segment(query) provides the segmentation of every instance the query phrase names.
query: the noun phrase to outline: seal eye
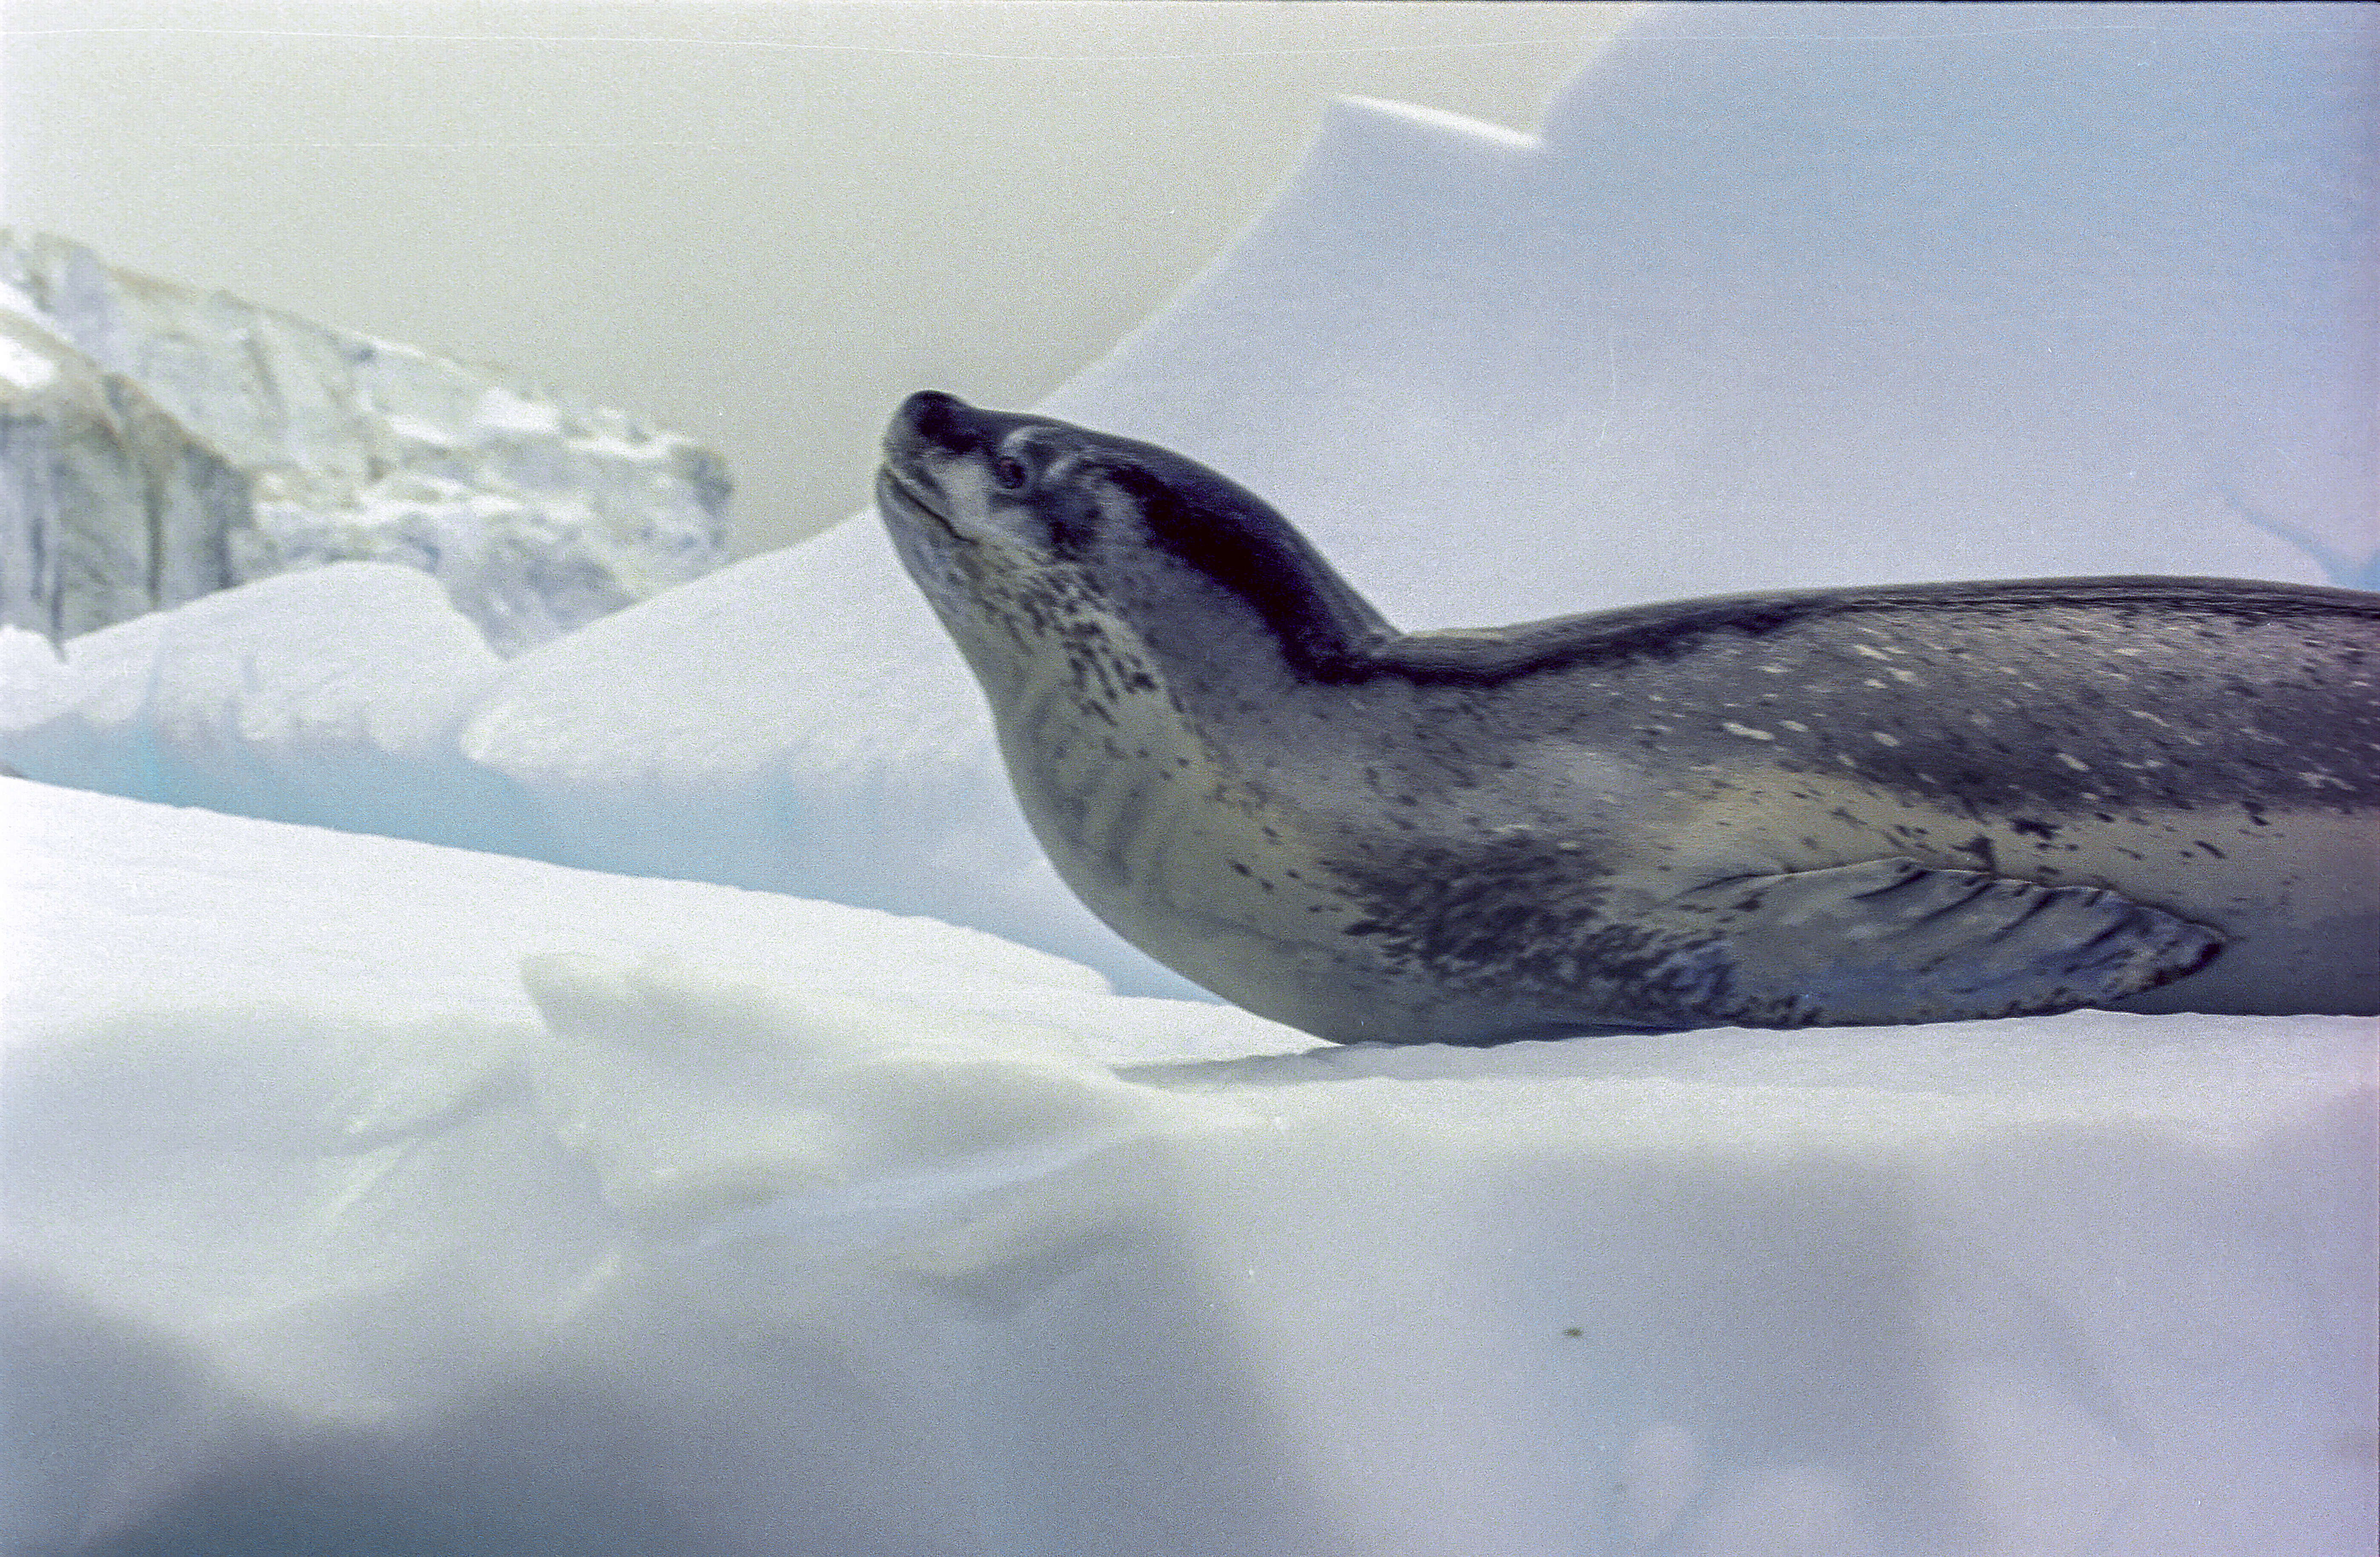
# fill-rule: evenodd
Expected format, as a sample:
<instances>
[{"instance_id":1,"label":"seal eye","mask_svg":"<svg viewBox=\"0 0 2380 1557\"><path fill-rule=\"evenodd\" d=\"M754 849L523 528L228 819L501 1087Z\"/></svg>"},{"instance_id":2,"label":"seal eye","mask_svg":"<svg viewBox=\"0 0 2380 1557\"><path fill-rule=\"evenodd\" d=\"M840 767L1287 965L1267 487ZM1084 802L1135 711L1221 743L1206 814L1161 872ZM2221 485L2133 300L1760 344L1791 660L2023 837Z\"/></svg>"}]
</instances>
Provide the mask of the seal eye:
<instances>
[{"instance_id":1,"label":"seal eye","mask_svg":"<svg viewBox=\"0 0 2380 1557\"><path fill-rule=\"evenodd\" d=\"M1014 492L1022 490L1028 482L1030 472L1024 463L1011 456L1002 456L996 460L992 468L993 481L1001 490Z\"/></svg>"}]
</instances>

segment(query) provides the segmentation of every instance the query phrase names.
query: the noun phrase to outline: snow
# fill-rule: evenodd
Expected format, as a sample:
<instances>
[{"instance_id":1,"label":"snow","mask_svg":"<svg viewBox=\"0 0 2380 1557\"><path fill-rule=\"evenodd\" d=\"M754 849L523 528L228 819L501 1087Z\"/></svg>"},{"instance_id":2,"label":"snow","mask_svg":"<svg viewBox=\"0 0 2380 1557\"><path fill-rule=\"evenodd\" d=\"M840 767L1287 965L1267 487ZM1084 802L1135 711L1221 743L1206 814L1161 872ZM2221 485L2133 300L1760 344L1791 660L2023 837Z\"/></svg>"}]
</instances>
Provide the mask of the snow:
<instances>
[{"instance_id":1,"label":"snow","mask_svg":"<svg viewBox=\"0 0 2380 1557\"><path fill-rule=\"evenodd\" d=\"M1068 900L1014 815L974 688L869 518L680 586L506 661L424 573L359 561L273 577L67 641L0 631L0 760L40 783L0 779L0 1551L1200 1554L1309 1557L1503 1554L2367 1553L2374 1539L2375 1056L2368 1020L2113 1016L1803 1034L1731 1032L1459 1049L1334 1049L1183 991ZM2373 22L2353 7L1703 6L1652 10L1565 90L1537 138L1392 103L1344 103L1275 208L1184 296L1055 397L1060 414L1184 447L1266 491L1404 626L1466 625L1733 588L2135 569L2370 582L2371 213ZM543 413L461 386L410 437L508 449ZM418 469L443 525L476 512Z\"/></svg>"},{"instance_id":2,"label":"snow","mask_svg":"<svg viewBox=\"0 0 2380 1557\"><path fill-rule=\"evenodd\" d=\"M1822 1035L1730 1034L1474 1050L1330 1050L1229 1008L1114 998L1085 970L970 931L850 907L251 821L9 781L8 1327L17 1456L6 1551L298 1549L271 1514L383 1551L754 1551L946 1552L2351 1551L2369 1528L2373 1053L2364 1022L2109 1016Z\"/></svg>"},{"instance_id":3,"label":"snow","mask_svg":"<svg viewBox=\"0 0 2380 1557\"><path fill-rule=\"evenodd\" d=\"M14 341L0 342L0 376L17 388L26 390L39 389L50 382L56 374L55 365L42 354Z\"/></svg>"},{"instance_id":4,"label":"snow","mask_svg":"<svg viewBox=\"0 0 2380 1557\"><path fill-rule=\"evenodd\" d=\"M0 619L61 639L287 569L342 560L389 558L435 576L500 652L516 652L724 562L728 477L714 454L607 408L490 382L487 373L429 353L107 267L91 250L58 237L0 232L0 322L10 333L0 378L16 390L0 418L12 492L0 576ZM152 536L198 561L157 578Z\"/></svg>"}]
</instances>

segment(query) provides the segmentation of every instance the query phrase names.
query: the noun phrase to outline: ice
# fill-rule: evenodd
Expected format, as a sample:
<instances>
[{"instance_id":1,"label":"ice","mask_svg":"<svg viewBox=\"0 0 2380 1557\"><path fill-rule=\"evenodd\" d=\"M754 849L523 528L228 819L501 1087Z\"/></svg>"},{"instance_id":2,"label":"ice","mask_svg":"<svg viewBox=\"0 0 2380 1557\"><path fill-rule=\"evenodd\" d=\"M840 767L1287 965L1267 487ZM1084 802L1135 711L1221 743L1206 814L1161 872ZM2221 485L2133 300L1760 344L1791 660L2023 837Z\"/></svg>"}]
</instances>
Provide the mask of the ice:
<instances>
[{"instance_id":1,"label":"ice","mask_svg":"<svg viewBox=\"0 0 2380 1557\"><path fill-rule=\"evenodd\" d=\"M8 1551L974 1553L1915 1552L2357 1552L2370 1534L2374 1063L2368 1024L2348 1019L2070 1017L1906 1029L1449 1048L1333 1050L1225 1007L1109 996L1088 971L968 930L705 883L642 880L0 780L10 958L6 1112Z\"/></svg>"},{"instance_id":2,"label":"ice","mask_svg":"<svg viewBox=\"0 0 2380 1557\"><path fill-rule=\"evenodd\" d=\"M275 577L68 641L0 630L0 760L46 784L1 779L0 1552L774 1553L1652 1557L2365 1554L2374 1540L2375 1056L2368 1020L2113 1016L1801 1034L1729 1032L1466 1049L1332 1049L1169 984L1064 896L1016 818L972 686L869 519L683 585L505 661L425 574L363 562ZM1182 445L1268 492L1405 626L1446 626L1742 587L2131 569L2355 579L2371 553L2369 187L2374 24L2355 7L1707 6L1652 10L1563 92L1539 138L1397 104L1342 104L1276 207L1174 305L1056 397L1061 414ZM400 444L534 432L538 405L460 388L387 424Z\"/></svg>"},{"instance_id":3,"label":"ice","mask_svg":"<svg viewBox=\"0 0 2380 1557\"><path fill-rule=\"evenodd\" d=\"M431 578L409 568L351 562L263 580L69 640L63 658L37 635L0 627L0 664L12 717L25 722L12 766L80 772L91 786L287 821L517 852L535 818L498 777L455 765L454 700L494 683L503 663Z\"/></svg>"},{"instance_id":4,"label":"ice","mask_svg":"<svg viewBox=\"0 0 2380 1557\"><path fill-rule=\"evenodd\" d=\"M18 369L0 382L0 621L57 639L223 589L235 577L230 554L252 528L252 505L238 471L137 385L103 370L32 318L0 311L0 336Z\"/></svg>"},{"instance_id":5,"label":"ice","mask_svg":"<svg viewBox=\"0 0 2380 1557\"><path fill-rule=\"evenodd\" d=\"M0 553L0 620L61 639L295 567L342 560L389 558L437 577L499 651L516 652L724 562L728 476L714 454L608 408L492 382L488 373L428 353L105 266L92 251L58 237L0 232L0 326L8 330L0 441L7 469L6 551Z\"/></svg>"}]
</instances>

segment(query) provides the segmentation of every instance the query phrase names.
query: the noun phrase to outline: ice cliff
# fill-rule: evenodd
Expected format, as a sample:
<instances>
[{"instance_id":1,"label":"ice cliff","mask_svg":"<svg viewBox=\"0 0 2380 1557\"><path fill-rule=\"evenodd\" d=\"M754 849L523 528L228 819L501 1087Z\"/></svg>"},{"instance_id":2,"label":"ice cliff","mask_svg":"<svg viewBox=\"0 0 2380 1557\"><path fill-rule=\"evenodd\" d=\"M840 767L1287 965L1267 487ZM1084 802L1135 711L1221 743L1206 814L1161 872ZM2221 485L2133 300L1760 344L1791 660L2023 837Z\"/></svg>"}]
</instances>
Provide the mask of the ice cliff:
<instances>
[{"instance_id":1,"label":"ice cliff","mask_svg":"<svg viewBox=\"0 0 2380 1557\"><path fill-rule=\"evenodd\" d=\"M515 654L725 562L729 475L717 455L619 411L514 383L436 355L109 267L87 248L55 237L0 231L0 621L61 639L270 575L348 559L402 563L433 576L499 653Z\"/></svg>"}]
</instances>

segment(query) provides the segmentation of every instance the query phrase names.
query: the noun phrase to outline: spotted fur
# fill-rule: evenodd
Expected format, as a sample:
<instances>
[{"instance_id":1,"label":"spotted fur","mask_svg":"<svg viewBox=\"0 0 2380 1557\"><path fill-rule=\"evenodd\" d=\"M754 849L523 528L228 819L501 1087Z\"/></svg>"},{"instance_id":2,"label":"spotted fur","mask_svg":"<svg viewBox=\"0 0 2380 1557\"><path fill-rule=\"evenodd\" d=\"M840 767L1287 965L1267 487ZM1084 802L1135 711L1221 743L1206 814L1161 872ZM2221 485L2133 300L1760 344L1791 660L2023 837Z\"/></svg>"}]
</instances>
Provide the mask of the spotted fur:
<instances>
[{"instance_id":1,"label":"spotted fur","mask_svg":"<svg viewBox=\"0 0 2380 1557\"><path fill-rule=\"evenodd\" d=\"M1016 794L1059 872L1110 925L1174 968L1249 1008L1338 1040L1477 1042L1608 1029L1941 1020L2070 1009L2380 1012L2380 595L2227 578L2116 578L1903 585L1680 602L1480 631L1399 634L1269 505L1171 451L1036 417L981 411L932 393L911 397L888 428L878 505L903 559L985 686Z\"/></svg>"}]
</instances>

